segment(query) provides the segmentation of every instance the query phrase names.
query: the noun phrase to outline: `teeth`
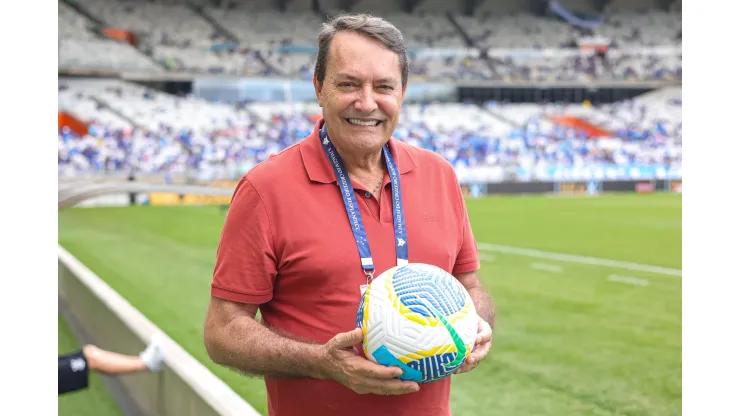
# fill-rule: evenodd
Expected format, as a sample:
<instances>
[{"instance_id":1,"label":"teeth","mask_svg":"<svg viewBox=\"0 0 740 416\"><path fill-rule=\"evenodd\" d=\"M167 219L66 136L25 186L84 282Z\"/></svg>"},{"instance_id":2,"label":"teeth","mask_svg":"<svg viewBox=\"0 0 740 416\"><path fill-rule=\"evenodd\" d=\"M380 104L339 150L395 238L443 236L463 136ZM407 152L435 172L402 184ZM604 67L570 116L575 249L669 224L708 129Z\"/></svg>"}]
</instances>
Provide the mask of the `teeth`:
<instances>
[{"instance_id":1,"label":"teeth","mask_svg":"<svg viewBox=\"0 0 740 416\"><path fill-rule=\"evenodd\" d=\"M380 122L378 121L364 121L356 119L349 119L349 122L352 124L364 126L374 126L378 124Z\"/></svg>"}]
</instances>

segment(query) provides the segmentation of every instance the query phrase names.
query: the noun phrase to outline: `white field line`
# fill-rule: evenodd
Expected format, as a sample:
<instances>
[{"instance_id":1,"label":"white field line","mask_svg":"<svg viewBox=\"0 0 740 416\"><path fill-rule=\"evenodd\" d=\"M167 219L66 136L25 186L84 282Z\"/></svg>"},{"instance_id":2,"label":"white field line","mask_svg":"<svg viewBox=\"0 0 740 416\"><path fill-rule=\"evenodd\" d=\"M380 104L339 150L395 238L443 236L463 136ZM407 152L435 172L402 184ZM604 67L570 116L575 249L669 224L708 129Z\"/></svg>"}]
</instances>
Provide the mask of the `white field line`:
<instances>
[{"instance_id":1,"label":"white field line","mask_svg":"<svg viewBox=\"0 0 740 416\"><path fill-rule=\"evenodd\" d=\"M613 274L608 276L608 280L611 281L641 286L646 286L650 283L646 280L637 278L629 276L622 276Z\"/></svg>"},{"instance_id":2,"label":"white field line","mask_svg":"<svg viewBox=\"0 0 740 416\"><path fill-rule=\"evenodd\" d=\"M682 270L657 266L607 259L544 251L532 249L493 244L485 243L478 243L478 248L484 251L504 253L560 261L624 269L638 271L655 273L674 276L682 276Z\"/></svg>"},{"instance_id":3,"label":"white field line","mask_svg":"<svg viewBox=\"0 0 740 416\"><path fill-rule=\"evenodd\" d=\"M561 266L554 265L545 263L531 263L530 266L533 269L537 270L550 272L555 273L562 273L563 269Z\"/></svg>"},{"instance_id":4,"label":"white field line","mask_svg":"<svg viewBox=\"0 0 740 416\"><path fill-rule=\"evenodd\" d=\"M482 261L488 262L492 262L495 261L496 257L496 256L488 254L482 253L479 254L479 259Z\"/></svg>"}]
</instances>

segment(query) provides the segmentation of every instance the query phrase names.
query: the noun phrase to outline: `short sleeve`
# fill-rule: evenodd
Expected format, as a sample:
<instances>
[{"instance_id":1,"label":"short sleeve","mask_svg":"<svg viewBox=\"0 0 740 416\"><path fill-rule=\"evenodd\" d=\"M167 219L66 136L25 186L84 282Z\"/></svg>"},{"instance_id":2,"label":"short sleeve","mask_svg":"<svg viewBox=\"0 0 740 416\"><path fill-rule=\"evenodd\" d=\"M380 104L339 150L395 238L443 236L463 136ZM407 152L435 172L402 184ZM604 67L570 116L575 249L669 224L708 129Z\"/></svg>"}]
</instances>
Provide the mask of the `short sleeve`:
<instances>
[{"instance_id":1,"label":"short sleeve","mask_svg":"<svg viewBox=\"0 0 740 416\"><path fill-rule=\"evenodd\" d=\"M272 299L274 281L277 274L277 262L275 254L273 236L268 211L258 192L245 176L240 181L235 190L230 207L225 220L217 250L215 266L210 293L215 297L243 303L262 304Z\"/></svg>"},{"instance_id":2,"label":"short sleeve","mask_svg":"<svg viewBox=\"0 0 740 416\"><path fill-rule=\"evenodd\" d=\"M461 238L461 242L455 262L452 273L454 275L476 271L480 268L480 262L477 244L474 237L461 187L453 170L453 179L456 196L459 206L457 215Z\"/></svg>"}]
</instances>

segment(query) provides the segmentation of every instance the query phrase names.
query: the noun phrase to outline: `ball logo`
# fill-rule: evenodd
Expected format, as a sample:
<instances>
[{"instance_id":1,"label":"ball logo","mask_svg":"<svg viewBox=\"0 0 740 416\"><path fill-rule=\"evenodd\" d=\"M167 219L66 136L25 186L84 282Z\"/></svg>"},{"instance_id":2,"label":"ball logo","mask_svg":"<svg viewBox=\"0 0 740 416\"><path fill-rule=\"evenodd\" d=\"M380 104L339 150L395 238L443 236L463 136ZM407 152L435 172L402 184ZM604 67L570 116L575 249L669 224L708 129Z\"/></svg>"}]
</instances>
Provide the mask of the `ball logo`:
<instances>
[{"instance_id":1,"label":"ball logo","mask_svg":"<svg viewBox=\"0 0 740 416\"><path fill-rule=\"evenodd\" d=\"M86 364L84 360L80 358L75 358L70 361L70 367L73 372L79 372L84 370L86 366Z\"/></svg>"}]
</instances>

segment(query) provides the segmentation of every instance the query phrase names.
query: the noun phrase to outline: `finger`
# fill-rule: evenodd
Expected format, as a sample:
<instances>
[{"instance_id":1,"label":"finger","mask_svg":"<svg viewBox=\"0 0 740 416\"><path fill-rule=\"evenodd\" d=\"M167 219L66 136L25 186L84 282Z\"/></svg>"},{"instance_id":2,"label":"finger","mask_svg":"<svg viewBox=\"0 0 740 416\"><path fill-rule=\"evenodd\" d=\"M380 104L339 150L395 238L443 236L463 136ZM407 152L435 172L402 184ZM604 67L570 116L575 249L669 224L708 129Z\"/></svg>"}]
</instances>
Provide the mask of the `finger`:
<instances>
[{"instance_id":1,"label":"finger","mask_svg":"<svg viewBox=\"0 0 740 416\"><path fill-rule=\"evenodd\" d=\"M482 344L473 352L471 354L469 358L470 363L473 364L478 363L484 359L485 359L489 352L491 347L491 342L486 343Z\"/></svg>"},{"instance_id":2,"label":"finger","mask_svg":"<svg viewBox=\"0 0 740 416\"><path fill-rule=\"evenodd\" d=\"M471 355L459 369L454 374L460 374L471 370L477 367L485 356L473 355Z\"/></svg>"},{"instance_id":3,"label":"finger","mask_svg":"<svg viewBox=\"0 0 740 416\"><path fill-rule=\"evenodd\" d=\"M473 357L472 352L471 354L466 360L462 366L457 369L454 373L455 374L461 374L465 372L469 371L477 366L477 360Z\"/></svg>"},{"instance_id":4,"label":"finger","mask_svg":"<svg viewBox=\"0 0 740 416\"><path fill-rule=\"evenodd\" d=\"M454 374L461 374L470 371L475 368L477 367L478 363L477 361L475 364L469 364L467 363L465 364L457 370L456 370Z\"/></svg>"},{"instance_id":5,"label":"finger","mask_svg":"<svg viewBox=\"0 0 740 416\"><path fill-rule=\"evenodd\" d=\"M481 344L492 340L492 330L490 326L483 321L479 321L479 329L478 333L476 337L476 344Z\"/></svg>"},{"instance_id":6,"label":"finger","mask_svg":"<svg viewBox=\"0 0 740 416\"><path fill-rule=\"evenodd\" d=\"M418 383L412 381L398 380L382 380L367 378L362 380L372 393L380 395L401 395L420 391L420 387Z\"/></svg>"},{"instance_id":7,"label":"finger","mask_svg":"<svg viewBox=\"0 0 740 416\"><path fill-rule=\"evenodd\" d=\"M355 372L365 377L376 379L392 379L398 377L404 373L402 369L398 367L381 365L360 357L357 357L354 363L354 368Z\"/></svg>"},{"instance_id":8,"label":"finger","mask_svg":"<svg viewBox=\"0 0 740 416\"><path fill-rule=\"evenodd\" d=\"M334 346L338 348L349 348L354 346L362 341L362 330L359 328L355 328L354 330L336 335L334 338L335 345Z\"/></svg>"}]
</instances>

